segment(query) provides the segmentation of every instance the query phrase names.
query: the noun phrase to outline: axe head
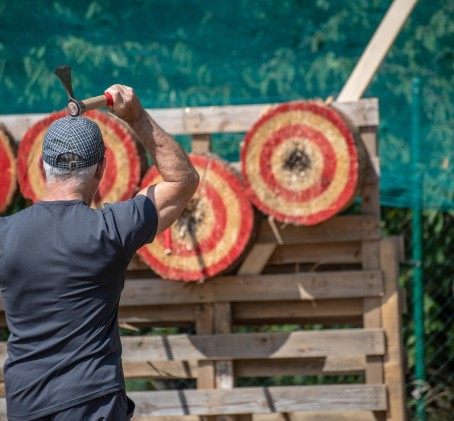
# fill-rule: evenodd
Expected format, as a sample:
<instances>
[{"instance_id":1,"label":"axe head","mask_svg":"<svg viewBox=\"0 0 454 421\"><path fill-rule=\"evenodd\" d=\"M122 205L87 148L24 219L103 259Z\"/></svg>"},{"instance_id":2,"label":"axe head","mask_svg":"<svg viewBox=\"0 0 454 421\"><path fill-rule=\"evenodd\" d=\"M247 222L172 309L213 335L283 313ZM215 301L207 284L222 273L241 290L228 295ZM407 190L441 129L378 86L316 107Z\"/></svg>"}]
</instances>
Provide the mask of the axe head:
<instances>
[{"instance_id":1,"label":"axe head","mask_svg":"<svg viewBox=\"0 0 454 421\"><path fill-rule=\"evenodd\" d=\"M66 91L68 96L68 107L67 105L68 113L72 116L77 116L83 113L84 110L83 105L80 101L74 98L71 79L71 70L70 66L61 65L54 69L55 74L62 84Z\"/></svg>"}]
</instances>

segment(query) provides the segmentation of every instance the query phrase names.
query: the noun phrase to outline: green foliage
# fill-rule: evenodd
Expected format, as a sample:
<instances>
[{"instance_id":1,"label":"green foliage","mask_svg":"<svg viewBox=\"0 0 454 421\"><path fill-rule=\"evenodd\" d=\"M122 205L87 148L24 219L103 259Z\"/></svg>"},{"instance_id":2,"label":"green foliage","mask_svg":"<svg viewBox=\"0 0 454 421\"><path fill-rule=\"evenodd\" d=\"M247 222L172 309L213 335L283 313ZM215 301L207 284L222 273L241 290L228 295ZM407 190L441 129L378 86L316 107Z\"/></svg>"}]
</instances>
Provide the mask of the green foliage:
<instances>
[{"instance_id":1,"label":"green foliage","mask_svg":"<svg viewBox=\"0 0 454 421\"><path fill-rule=\"evenodd\" d=\"M1 113L46 112L65 107L65 93L51 71L56 65L65 63L72 66L74 91L77 97L90 97L100 93L111 84L118 82L133 86L146 107L175 107L284 101L302 98L325 98L338 93L390 4L390 0L358 0L353 2L289 0L278 2L237 0L213 3L207 0L132 1L126 6L118 0L81 1L77 3L38 0L3 3L0 12L2 35L0 41ZM453 66L454 24L451 18L454 7L450 0L436 0L418 5L380 69L366 96L378 96L381 101L380 145L381 149L383 204L405 206L409 204L410 153L409 148L411 113L411 80L417 76L423 80L423 138L424 200L427 207L448 208L454 200L452 184L453 168L449 151L453 149L454 85ZM237 159L239 140L230 143L227 139L217 151L229 159ZM44 13L32 13L38 9Z\"/></svg>"}]
</instances>

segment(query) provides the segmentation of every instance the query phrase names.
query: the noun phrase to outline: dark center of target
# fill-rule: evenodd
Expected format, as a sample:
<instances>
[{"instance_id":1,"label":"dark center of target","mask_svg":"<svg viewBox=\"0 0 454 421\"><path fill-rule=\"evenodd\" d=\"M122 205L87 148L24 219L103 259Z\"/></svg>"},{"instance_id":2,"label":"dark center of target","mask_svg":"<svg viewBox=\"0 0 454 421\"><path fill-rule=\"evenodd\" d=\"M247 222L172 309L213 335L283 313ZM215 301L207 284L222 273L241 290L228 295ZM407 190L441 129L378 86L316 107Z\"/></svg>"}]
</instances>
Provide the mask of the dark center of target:
<instances>
[{"instance_id":1,"label":"dark center of target","mask_svg":"<svg viewBox=\"0 0 454 421\"><path fill-rule=\"evenodd\" d=\"M324 193L328 188L336 172L336 153L333 147L323 133L306 125L296 124L282 127L271 134L264 143L260 156L260 176L267 189L276 192L281 204L288 200L293 203L297 200L304 201L312 200ZM321 173L308 185L301 188L295 181L303 181L317 167L308 151L310 147L323 151L321 163ZM279 153L278 164L275 169L270 171L274 153ZM283 172L286 176L279 178L275 177L275 170ZM303 139L308 145L302 145L294 139Z\"/></svg>"},{"instance_id":2,"label":"dark center of target","mask_svg":"<svg viewBox=\"0 0 454 421\"><path fill-rule=\"evenodd\" d=\"M203 208L203 204L200 198L192 198L191 200L185 208L177 221L176 226L178 231L178 235L180 239L193 238L196 234L198 228L203 222L205 218L205 212Z\"/></svg>"},{"instance_id":3,"label":"dark center of target","mask_svg":"<svg viewBox=\"0 0 454 421\"><path fill-rule=\"evenodd\" d=\"M308 170L311 169L311 160L309 156L306 152L304 148L300 146L298 146L291 151L284 160L283 167L284 170L292 172L293 174L302 175Z\"/></svg>"}]
</instances>

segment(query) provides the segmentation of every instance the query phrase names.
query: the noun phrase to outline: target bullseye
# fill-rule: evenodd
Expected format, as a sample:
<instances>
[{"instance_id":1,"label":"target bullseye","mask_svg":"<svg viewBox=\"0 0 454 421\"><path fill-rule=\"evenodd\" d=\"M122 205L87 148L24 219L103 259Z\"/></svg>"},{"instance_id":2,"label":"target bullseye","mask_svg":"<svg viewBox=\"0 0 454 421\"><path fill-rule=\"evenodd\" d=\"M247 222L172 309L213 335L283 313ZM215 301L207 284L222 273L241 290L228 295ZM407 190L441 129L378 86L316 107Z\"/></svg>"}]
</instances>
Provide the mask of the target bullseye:
<instances>
[{"instance_id":1,"label":"target bullseye","mask_svg":"<svg viewBox=\"0 0 454 421\"><path fill-rule=\"evenodd\" d=\"M346 121L333 109L323 104L309 101L299 101L281 105L265 114L247 133L241 155L243 177L248 196L254 205L263 212L281 222L302 225L312 225L323 221L336 214L349 205L356 196L360 178L361 155L358 151L356 140Z\"/></svg>"}]
</instances>

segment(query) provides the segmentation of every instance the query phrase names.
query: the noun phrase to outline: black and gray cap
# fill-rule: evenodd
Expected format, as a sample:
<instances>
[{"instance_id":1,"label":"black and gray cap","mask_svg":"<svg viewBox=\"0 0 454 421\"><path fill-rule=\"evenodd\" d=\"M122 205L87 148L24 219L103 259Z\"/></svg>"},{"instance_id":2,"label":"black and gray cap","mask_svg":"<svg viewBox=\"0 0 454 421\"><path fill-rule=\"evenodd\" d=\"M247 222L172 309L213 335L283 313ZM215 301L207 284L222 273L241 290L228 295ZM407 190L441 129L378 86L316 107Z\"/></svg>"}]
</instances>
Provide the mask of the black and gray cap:
<instances>
[{"instance_id":1,"label":"black and gray cap","mask_svg":"<svg viewBox=\"0 0 454 421\"><path fill-rule=\"evenodd\" d=\"M97 124L93 121L87 118L80 116L75 117L67 116L57 120L51 124L44 137L42 149L42 160L53 167L69 169L74 169L86 167L96 164L102 160L106 149L103 141L102 134Z\"/></svg>"}]
</instances>

